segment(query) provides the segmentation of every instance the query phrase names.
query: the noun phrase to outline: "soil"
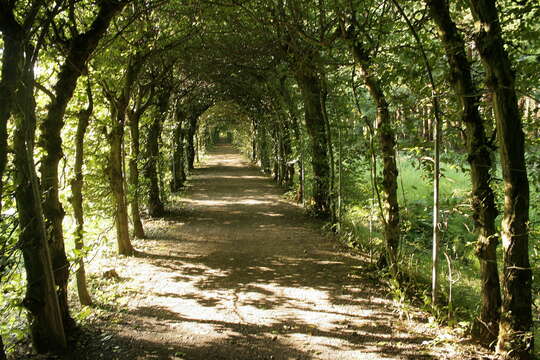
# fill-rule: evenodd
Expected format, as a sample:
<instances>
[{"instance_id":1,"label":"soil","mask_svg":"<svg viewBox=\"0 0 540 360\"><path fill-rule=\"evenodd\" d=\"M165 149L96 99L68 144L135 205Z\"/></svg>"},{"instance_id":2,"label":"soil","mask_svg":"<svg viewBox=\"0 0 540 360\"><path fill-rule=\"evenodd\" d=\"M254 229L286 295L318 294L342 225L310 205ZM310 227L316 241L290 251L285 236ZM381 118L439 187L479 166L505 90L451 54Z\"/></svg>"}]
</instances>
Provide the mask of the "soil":
<instances>
[{"instance_id":1,"label":"soil","mask_svg":"<svg viewBox=\"0 0 540 360\"><path fill-rule=\"evenodd\" d=\"M426 314L412 307L405 309L391 299L387 286L377 279L380 275L362 257L339 246L335 238L321 231L323 223L307 216L301 207L286 200L282 190L229 146L220 144L206 157L203 165L194 171L186 191L167 217L145 221L147 239L134 241L138 257L112 257L90 265L90 271L104 271L112 267L118 274L119 286L129 297L119 313L96 319L88 328L76 354L70 356L79 359L231 359L244 360L267 359L478 359L487 357L480 350L448 329L431 324Z\"/></svg>"}]
</instances>

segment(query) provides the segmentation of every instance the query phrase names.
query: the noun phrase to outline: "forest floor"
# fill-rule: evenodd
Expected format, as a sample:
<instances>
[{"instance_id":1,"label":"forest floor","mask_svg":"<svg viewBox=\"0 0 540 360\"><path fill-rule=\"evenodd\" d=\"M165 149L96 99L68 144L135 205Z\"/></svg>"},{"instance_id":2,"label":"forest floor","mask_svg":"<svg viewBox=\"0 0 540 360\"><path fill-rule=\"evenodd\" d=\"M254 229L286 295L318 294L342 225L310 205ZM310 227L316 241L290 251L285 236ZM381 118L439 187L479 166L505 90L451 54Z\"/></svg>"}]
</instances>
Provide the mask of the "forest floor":
<instances>
[{"instance_id":1,"label":"forest floor","mask_svg":"<svg viewBox=\"0 0 540 360\"><path fill-rule=\"evenodd\" d=\"M285 200L281 189L243 158L231 146L219 145L209 154L202 167L196 169L182 198L166 218L146 220L147 239L135 241L138 257L113 257L98 259L90 263L90 272L114 269L119 277L115 280L126 298L120 312L114 309L105 312L86 327L86 335L73 359L235 359L239 360L278 359L484 359L489 357L475 346L449 329L430 324L427 314L411 306L405 311L392 300L387 287L378 280L378 273L367 266L366 260L339 246L333 237L322 232L322 223L307 216L302 208Z\"/></svg>"}]
</instances>

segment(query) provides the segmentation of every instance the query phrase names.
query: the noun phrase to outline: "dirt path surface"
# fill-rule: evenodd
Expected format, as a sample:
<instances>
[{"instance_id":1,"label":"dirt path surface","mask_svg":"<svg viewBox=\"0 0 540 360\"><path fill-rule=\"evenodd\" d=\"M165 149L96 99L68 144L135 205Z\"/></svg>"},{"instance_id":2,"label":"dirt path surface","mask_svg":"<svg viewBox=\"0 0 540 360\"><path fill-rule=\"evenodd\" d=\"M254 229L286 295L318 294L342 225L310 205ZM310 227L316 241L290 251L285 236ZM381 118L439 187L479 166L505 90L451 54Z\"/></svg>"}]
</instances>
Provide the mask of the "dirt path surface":
<instances>
[{"instance_id":1,"label":"dirt path surface","mask_svg":"<svg viewBox=\"0 0 540 360\"><path fill-rule=\"evenodd\" d=\"M112 340L113 347L102 352L100 358L137 359L231 359L245 360L268 359L383 359L479 358L473 347L457 344L457 340L446 332L428 325L423 314L413 310L402 316L386 295L387 291L365 276L364 263L358 258L338 249L334 240L324 236L320 230L321 223L307 217L300 208L283 200L281 191L270 180L249 164L229 146L219 146L212 152L203 166L195 171L179 212L164 219L146 222L148 239L135 242L141 256L134 258L118 258L113 265L121 277L122 286L130 295L124 312L106 330L114 334Z\"/></svg>"}]
</instances>

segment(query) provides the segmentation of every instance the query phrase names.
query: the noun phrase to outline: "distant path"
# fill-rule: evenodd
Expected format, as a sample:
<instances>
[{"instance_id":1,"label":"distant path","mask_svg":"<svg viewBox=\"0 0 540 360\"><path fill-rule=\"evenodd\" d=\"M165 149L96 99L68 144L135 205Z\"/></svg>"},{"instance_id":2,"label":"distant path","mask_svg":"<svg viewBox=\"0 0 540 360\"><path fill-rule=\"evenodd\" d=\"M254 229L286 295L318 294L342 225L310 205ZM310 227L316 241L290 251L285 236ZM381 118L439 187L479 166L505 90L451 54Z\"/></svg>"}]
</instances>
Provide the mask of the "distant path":
<instances>
[{"instance_id":1,"label":"distant path","mask_svg":"<svg viewBox=\"0 0 540 360\"><path fill-rule=\"evenodd\" d=\"M322 235L320 223L307 217L300 208L283 200L282 191L257 169L251 166L231 147L221 145L210 154L203 167L196 170L178 214L146 223L150 240L142 240L135 243L143 256L124 260L118 271L132 294L121 322L111 327L116 332L114 341L119 345L117 359L234 359L243 360L266 359L388 359L475 358L472 353L458 354L456 349L444 341L433 341L442 331L431 328L421 320L425 316L416 311L400 317L394 305L384 296L388 292L367 277L361 260L337 249L335 241Z\"/></svg>"}]
</instances>

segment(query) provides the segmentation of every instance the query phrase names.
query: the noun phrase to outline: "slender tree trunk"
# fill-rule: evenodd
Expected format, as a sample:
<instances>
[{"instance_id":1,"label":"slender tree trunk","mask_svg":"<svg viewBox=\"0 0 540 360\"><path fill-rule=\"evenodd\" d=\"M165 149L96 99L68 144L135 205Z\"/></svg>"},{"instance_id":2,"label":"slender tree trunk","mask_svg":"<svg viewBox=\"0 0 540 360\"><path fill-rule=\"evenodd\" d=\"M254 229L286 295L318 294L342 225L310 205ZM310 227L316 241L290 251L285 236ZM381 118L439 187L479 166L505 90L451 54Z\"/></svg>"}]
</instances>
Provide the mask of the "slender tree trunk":
<instances>
[{"instance_id":1,"label":"slender tree trunk","mask_svg":"<svg viewBox=\"0 0 540 360\"><path fill-rule=\"evenodd\" d=\"M505 359L532 359L534 346L532 311L532 273L529 260L528 246L529 196L529 186L524 155L524 137L514 82L514 76L510 60L505 50L495 0L469 0L470 6L479 28L476 39L477 47L487 72L488 84L494 98L494 111L497 127L501 164L505 186L504 212L502 222L502 241L504 253L502 288L502 305L497 350Z\"/></svg>"},{"instance_id":2,"label":"slender tree trunk","mask_svg":"<svg viewBox=\"0 0 540 360\"><path fill-rule=\"evenodd\" d=\"M4 172L7 164L8 142L8 137L7 126L13 109L14 97L17 85L17 66L20 54L20 43L11 39L16 34L8 33L4 37L4 42L2 58L2 70L0 82L0 214L2 210L3 182ZM12 31L16 32L17 30Z\"/></svg>"},{"instance_id":3,"label":"slender tree trunk","mask_svg":"<svg viewBox=\"0 0 540 360\"><path fill-rule=\"evenodd\" d=\"M491 145L486 135L483 121L478 106L480 99L479 92L474 83L471 72L471 67L467 59L465 43L451 18L447 2L443 0L427 0L432 17L437 25L450 67L451 81L456 95L459 99L462 111L462 120L466 128L466 132L468 159L471 169L473 217L477 234L477 254L481 266L482 300L479 319L475 322L474 331L475 335L485 346L492 346L497 338L499 324L501 300L496 251L498 239L495 223L498 213L495 202L495 196L490 184L491 180L490 171L492 167L491 159L492 153Z\"/></svg>"},{"instance_id":4,"label":"slender tree trunk","mask_svg":"<svg viewBox=\"0 0 540 360\"><path fill-rule=\"evenodd\" d=\"M269 147L268 143L268 139L266 125L260 119L257 128L257 135L258 141L257 141L259 148L260 164L262 169L264 173L269 174L271 170L271 166L269 152L268 147Z\"/></svg>"},{"instance_id":5,"label":"slender tree trunk","mask_svg":"<svg viewBox=\"0 0 540 360\"><path fill-rule=\"evenodd\" d=\"M55 283L46 235L44 220L41 203L39 186L33 158L36 122L35 111L35 103L33 95L34 85L33 64L29 63L22 65L22 61L17 64L23 69L19 83L19 89L16 99L16 111L15 115L16 129L14 134L16 202L19 219L20 233L20 245L23 255L27 279L26 295L23 304L29 311L30 323L33 345L38 352L43 353L50 351L60 351L66 347L66 341L62 319L62 315L55 289Z\"/></svg>"},{"instance_id":6,"label":"slender tree trunk","mask_svg":"<svg viewBox=\"0 0 540 360\"><path fill-rule=\"evenodd\" d=\"M283 167L282 171L284 172L285 186L287 190L291 190L294 185L294 175L295 171L294 164L292 161L293 156L293 152L291 138L291 133L290 124L287 119L287 115L285 112L284 116L283 141Z\"/></svg>"},{"instance_id":7,"label":"slender tree trunk","mask_svg":"<svg viewBox=\"0 0 540 360\"><path fill-rule=\"evenodd\" d=\"M186 178L184 156L184 147L183 124L186 118L185 114L177 104L177 108L175 111L175 126L173 134L173 142L174 146L173 150L172 171L172 178L171 189L175 192L179 191L183 188ZM188 157L189 155L189 148L188 150Z\"/></svg>"},{"instance_id":8,"label":"slender tree trunk","mask_svg":"<svg viewBox=\"0 0 540 360\"><path fill-rule=\"evenodd\" d=\"M115 220L117 235L118 252L122 255L132 256L135 253L129 236L129 222L128 217L126 193L124 185L123 160L122 148L124 137L125 109L120 113L121 106L114 106L113 104L111 114L113 124L109 136L110 148L110 152L108 168L112 192L115 202Z\"/></svg>"},{"instance_id":9,"label":"slender tree trunk","mask_svg":"<svg viewBox=\"0 0 540 360\"><path fill-rule=\"evenodd\" d=\"M153 118L148 131L147 142L147 163L145 167L145 176L149 181L148 208L150 216L155 217L159 217L164 215L165 208L160 195L160 190L158 174L158 163L160 155L159 148L159 142L161 134L162 124L163 118L166 114L168 105L169 93L164 91L159 100L159 108L157 113Z\"/></svg>"},{"instance_id":10,"label":"slender tree trunk","mask_svg":"<svg viewBox=\"0 0 540 360\"><path fill-rule=\"evenodd\" d=\"M299 168L299 175L300 179L299 183L299 187L297 195L298 202L303 202L304 196L303 166L303 150L304 152L303 140L301 136L300 127L296 109L292 98L286 83L286 78L282 77L280 80L280 93L284 100L286 108L287 108L290 115L291 124L292 130L297 146L299 158L298 164ZM294 181L294 165L291 165L292 169L290 170L291 176L291 188ZM287 146L292 146L289 142Z\"/></svg>"},{"instance_id":11,"label":"slender tree trunk","mask_svg":"<svg viewBox=\"0 0 540 360\"><path fill-rule=\"evenodd\" d=\"M330 193L330 170L328 156L328 141L324 116L322 112L323 107L321 103L321 83L318 75L313 71L306 68L296 72L296 79L299 85L304 101L304 106L306 126L311 140L312 160L312 165L314 174L313 197L315 214L323 218L327 218L330 213Z\"/></svg>"},{"instance_id":12,"label":"slender tree trunk","mask_svg":"<svg viewBox=\"0 0 540 360\"><path fill-rule=\"evenodd\" d=\"M111 188L115 204L115 221L117 236L118 252L122 255L132 256L134 253L129 234L129 225L125 184L123 147L124 141L125 122L127 109L131 98L133 87L145 60L145 57L138 53L130 57L127 68L120 96L117 98L104 88L105 93L110 103L112 124L110 133L108 137L110 149L108 169Z\"/></svg>"},{"instance_id":13,"label":"slender tree trunk","mask_svg":"<svg viewBox=\"0 0 540 360\"><path fill-rule=\"evenodd\" d=\"M328 115L326 104L328 96L328 91L326 75L324 72L321 76L321 94L320 96L321 110L324 120L326 130L327 138L327 143L329 159L330 178L329 189L329 205L331 221L332 225L336 223L336 211L335 204L336 206L335 195L335 164L334 157L333 142L330 121Z\"/></svg>"},{"instance_id":14,"label":"slender tree trunk","mask_svg":"<svg viewBox=\"0 0 540 360\"><path fill-rule=\"evenodd\" d=\"M353 55L361 70L361 73L371 96L377 107L376 122L376 127L379 135L379 139L383 161L383 178L382 187L384 195L383 202L383 221L387 260L394 275L397 270L397 261L400 233L400 228L399 205L397 197L397 183L398 171L396 163L396 148L395 136L391 119L387 100L379 80L370 70L371 64L371 60L369 55L360 42L356 38L355 34L348 34L349 39L351 40Z\"/></svg>"},{"instance_id":15,"label":"slender tree trunk","mask_svg":"<svg viewBox=\"0 0 540 360\"><path fill-rule=\"evenodd\" d=\"M7 360L7 356L6 356L4 348L4 344L1 335L0 337L0 360Z\"/></svg>"},{"instance_id":16,"label":"slender tree trunk","mask_svg":"<svg viewBox=\"0 0 540 360\"><path fill-rule=\"evenodd\" d=\"M197 128L197 122L199 116L191 115L189 119L189 124L187 136L187 163L188 171L194 170L195 154L195 148L194 144L195 136Z\"/></svg>"},{"instance_id":17,"label":"slender tree trunk","mask_svg":"<svg viewBox=\"0 0 540 360\"><path fill-rule=\"evenodd\" d=\"M145 234L141 219L140 212L139 196L140 192L138 163L140 159L140 135L139 130L140 116L135 113L128 113L129 123L131 138L131 151L129 163L129 183L132 192L130 204L134 233L134 237L142 239L145 238Z\"/></svg>"},{"instance_id":18,"label":"slender tree trunk","mask_svg":"<svg viewBox=\"0 0 540 360\"><path fill-rule=\"evenodd\" d=\"M84 261L84 224L83 195L82 193L84 181L84 177L82 168L84 160L84 139L89 123L91 115L93 111L93 101L90 82L87 86L88 102L88 106L86 110L82 110L78 115L78 122L75 140L75 152L74 177L71 182L72 195L71 199L76 225L74 234L75 248L79 251L77 263L78 267L76 275L78 294L81 305L92 305L92 301L87 288L86 275Z\"/></svg>"},{"instance_id":19,"label":"slender tree trunk","mask_svg":"<svg viewBox=\"0 0 540 360\"><path fill-rule=\"evenodd\" d=\"M141 104L143 93L141 92L138 97L136 106L133 110L127 112L129 123L131 139L131 150L129 164L129 185L131 189L130 203L132 219L134 231L134 236L141 239L145 237L144 229L142 223L140 213L140 205L139 198L140 194L139 175L138 163L140 160L140 119L144 112L148 107L153 94L149 95L148 100L145 104Z\"/></svg>"}]
</instances>

